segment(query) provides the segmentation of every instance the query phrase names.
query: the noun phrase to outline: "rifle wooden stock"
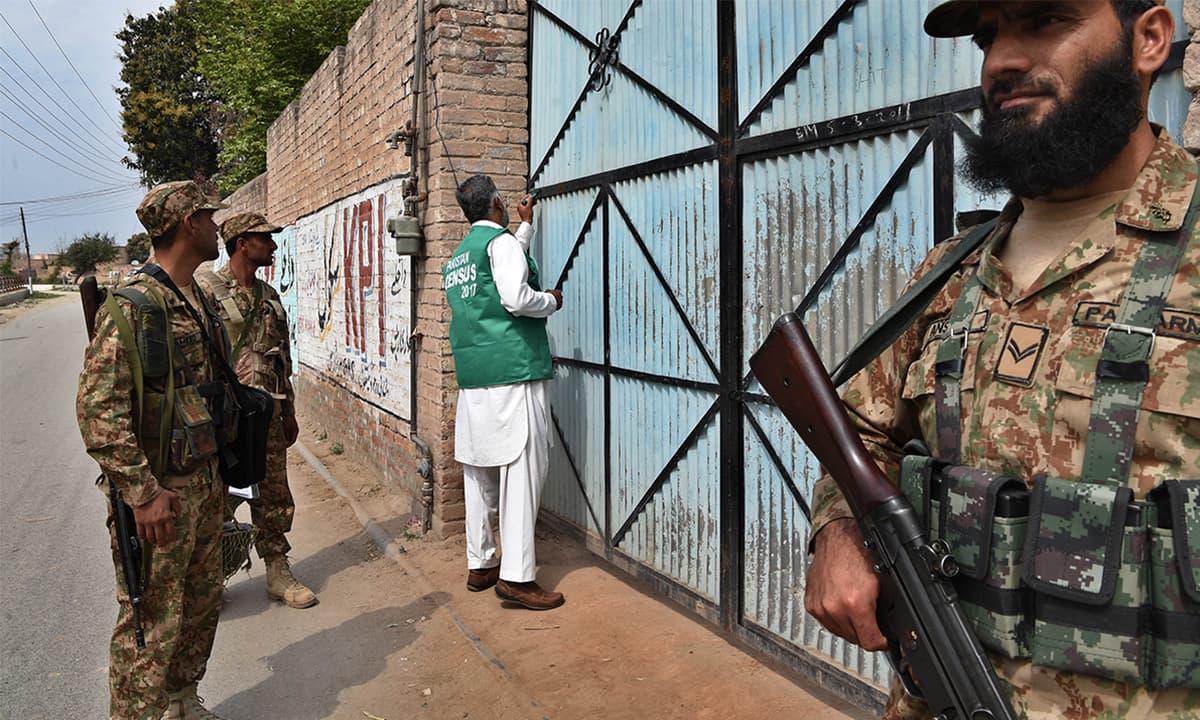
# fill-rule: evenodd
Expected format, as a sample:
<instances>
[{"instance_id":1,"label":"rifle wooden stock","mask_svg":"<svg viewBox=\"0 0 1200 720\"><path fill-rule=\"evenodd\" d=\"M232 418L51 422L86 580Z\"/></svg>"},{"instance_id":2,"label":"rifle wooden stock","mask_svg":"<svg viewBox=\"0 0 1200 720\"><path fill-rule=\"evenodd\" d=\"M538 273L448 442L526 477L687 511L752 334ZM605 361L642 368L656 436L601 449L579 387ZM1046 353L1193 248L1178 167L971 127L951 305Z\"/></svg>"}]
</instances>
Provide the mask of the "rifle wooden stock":
<instances>
[{"instance_id":1,"label":"rifle wooden stock","mask_svg":"<svg viewBox=\"0 0 1200 720\"><path fill-rule=\"evenodd\" d=\"M867 451L847 416L843 405L816 350L797 315L789 313L778 320L763 344L750 360L750 367L768 393L820 462L835 479L853 477L855 481L848 488L839 484L856 517L869 516L880 506L901 493L889 482Z\"/></svg>"},{"instance_id":2,"label":"rifle wooden stock","mask_svg":"<svg viewBox=\"0 0 1200 720\"><path fill-rule=\"evenodd\" d=\"M780 318L749 362L753 373L837 484L848 501L874 559L881 591L876 604L878 625L889 641L888 655L907 693L926 700L934 716L951 720L1015 720L1016 716L987 656L962 611L950 578L957 574L957 565L944 542L930 543L907 498L889 482L872 459L847 416L837 392L798 316L790 313Z\"/></svg>"},{"instance_id":3,"label":"rifle wooden stock","mask_svg":"<svg viewBox=\"0 0 1200 720\"><path fill-rule=\"evenodd\" d=\"M95 318L101 302L97 281L93 275L83 279L79 287L80 297L84 315L86 329L89 341L95 336Z\"/></svg>"}]
</instances>

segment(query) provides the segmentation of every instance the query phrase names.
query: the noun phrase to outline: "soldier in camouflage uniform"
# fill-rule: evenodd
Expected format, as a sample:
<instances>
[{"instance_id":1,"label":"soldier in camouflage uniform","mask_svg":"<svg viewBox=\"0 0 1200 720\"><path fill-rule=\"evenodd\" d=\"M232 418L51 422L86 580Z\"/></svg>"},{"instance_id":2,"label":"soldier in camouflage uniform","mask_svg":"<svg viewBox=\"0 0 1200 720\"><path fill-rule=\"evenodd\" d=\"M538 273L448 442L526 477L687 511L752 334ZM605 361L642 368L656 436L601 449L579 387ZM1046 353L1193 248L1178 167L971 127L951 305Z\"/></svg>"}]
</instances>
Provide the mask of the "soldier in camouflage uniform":
<instances>
[{"instance_id":1,"label":"soldier in camouflage uniform","mask_svg":"<svg viewBox=\"0 0 1200 720\"><path fill-rule=\"evenodd\" d=\"M272 266L277 246L271 236L283 229L256 213L240 213L226 219L219 228L231 261L215 273L203 272L197 275L198 282L217 300L217 307L233 344L234 364L240 380L272 394L276 404L268 436L268 455L266 475L259 484L260 498L248 501L256 531L256 550L265 561L267 572L266 590L269 596L295 608L308 608L319 602L314 593L293 576L287 557L290 545L284 535L291 530L295 507L287 480L286 449L296 442L298 433L291 376L291 361L288 321L277 291L254 274L258 268ZM227 499L227 517L231 519L242 498L230 494Z\"/></svg>"},{"instance_id":2,"label":"soldier in camouflage uniform","mask_svg":"<svg viewBox=\"0 0 1200 720\"><path fill-rule=\"evenodd\" d=\"M1167 57L1175 25L1160 2L976 2L952 0L931 11L924 28L935 37L972 35L983 52L984 119L979 140L971 143L964 172L981 189L1006 189L1013 195L988 236L898 340L849 383L842 398L866 446L889 477L899 479L905 444L917 438L947 462L1022 479L1037 490L1036 476L1057 477L1056 492L1117 478L1111 492L1140 501L1166 480L1200 478L1200 233L1184 220L1196 207L1197 162L1145 116L1151 79ZM1095 642L1096 634L1067 630L1058 668L993 653L998 676L1011 687L1012 704L1022 718L1195 718L1200 711L1195 635L1178 661L1192 679L1164 689L1077 671L1073 649ZM813 559L807 582L806 609L834 633L873 651L887 647L874 618L879 586L847 504L828 475L814 488ZM1111 337L1151 338L1142 396L1129 401L1100 391L1098 366ZM1157 292L1132 277L1151 243L1181 247L1178 263ZM887 719L928 717L928 708L895 688L888 704ZM1139 296L1162 299L1148 323L1129 323L1121 315L1125 301ZM928 273L960 238L937 245L913 278ZM1093 569L1066 561L1060 578L1086 584ZM1198 539L1185 541L1194 560L1179 563L1181 575L1200 574ZM1180 506L1194 529L1200 509L1194 484ZM1196 627L1198 605L1181 601L1187 609L1173 615L1183 628ZM1030 511L1029 527L1046 518L1058 496L1047 492L1043 506ZM962 370L950 385L944 360L951 356ZM1158 571L1177 572L1173 553ZM1147 543L1126 543L1126 553L1140 553ZM1066 543L1047 548L1068 558ZM1112 650L1118 661L1127 647Z\"/></svg>"},{"instance_id":3,"label":"soldier in camouflage uniform","mask_svg":"<svg viewBox=\"0 0 1200 720\"><path fill-rule=\"evenodd\" d=\"M173 453L165 471L154 472L157 455L134 420L141 414L153 418L151 402L134 408L134 380L129 353L107 308L99 308L95 336L87 350L78 388L77 418L86 449L104 472L103 495L108 498L107 482L115 484L125 502L132 507L139 537L148 556L143 573L144 596L140 611L147 647L138 649L114 531L110 533L116 574L119 611L109 650L110 717L119 720L217 718L203 708L195 690L204 674L216 631L221 594L220 542L223 492L215 455L187 461ZM191 275L201 262L217 257L217 228L212 214L223 206L191 181L166 183L150 190L136 212L152 239L159 264L201 318L206 316L204 301L196 294ZM214 381L214 361L186 302L161 281L141 273L127 284L146 294L156 294L166 302L169 333L183 367L179 369L182 382L198 387ZM137 316L130 301L121 298L118 305L137 333ZM210 331L220 331L220 324L209 310ZM147 393L163 390L147 378ZM109 503L108 527L113 529L113 509ZM155 424L143 416L142 427Z\"/></svg>"}]
</instances>

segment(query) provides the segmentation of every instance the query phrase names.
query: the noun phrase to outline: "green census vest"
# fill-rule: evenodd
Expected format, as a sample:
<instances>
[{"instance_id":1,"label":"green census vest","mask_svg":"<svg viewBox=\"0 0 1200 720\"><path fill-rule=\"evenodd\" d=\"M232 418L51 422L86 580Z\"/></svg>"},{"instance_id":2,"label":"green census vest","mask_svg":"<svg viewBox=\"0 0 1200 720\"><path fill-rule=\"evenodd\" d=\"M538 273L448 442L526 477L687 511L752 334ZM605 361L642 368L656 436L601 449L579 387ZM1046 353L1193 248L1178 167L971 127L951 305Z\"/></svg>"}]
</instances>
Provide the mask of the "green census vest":
<instances>
[{"instance_id":1,"label":"green census vest","mask_svg":"<svg viewBox=\"0 0 1200 720\"><path fill-rule=\"evenodd\" d=\"M478 226L473 228L454 252L443 270L444 287L452 313L449 336L455 362L457 380L460 388L474 388L552 378L553 372L545 319L515 316L504 308L494 281L487 249L495 238L507 231L503 229ZM528 283L534 290L540 290L536 261L526 253L530 274Z\"/></svg>"}]
</instances>

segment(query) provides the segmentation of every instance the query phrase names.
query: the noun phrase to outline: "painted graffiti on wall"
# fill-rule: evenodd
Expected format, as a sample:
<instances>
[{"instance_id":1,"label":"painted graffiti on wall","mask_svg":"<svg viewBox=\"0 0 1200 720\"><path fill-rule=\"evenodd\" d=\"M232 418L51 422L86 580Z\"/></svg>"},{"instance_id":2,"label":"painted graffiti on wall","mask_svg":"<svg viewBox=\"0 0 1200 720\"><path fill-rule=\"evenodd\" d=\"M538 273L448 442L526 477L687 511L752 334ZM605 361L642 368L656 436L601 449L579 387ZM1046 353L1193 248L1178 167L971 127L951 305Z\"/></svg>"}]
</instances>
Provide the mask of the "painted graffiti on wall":
<instances>
[{"instance_id":1,"label":"painted graffiti on wall","mask_svg":"<svg viewBox=\"0 0 1200 720\"><path fill-rule=\"evenodd\" d=\"M273 285L282 290L286 284L296 304L288 310L295 318L293 350L298 362L324 375L385 410L409 420L411 361L408 341L411 313L411 259L396 254L394 240L386 233L386 218L401 206L401 179L395 179L350 196L300 219L276 237L289 243L291 262L280 262L285 243L280 242Z\"/></svg>"}]
</instances>

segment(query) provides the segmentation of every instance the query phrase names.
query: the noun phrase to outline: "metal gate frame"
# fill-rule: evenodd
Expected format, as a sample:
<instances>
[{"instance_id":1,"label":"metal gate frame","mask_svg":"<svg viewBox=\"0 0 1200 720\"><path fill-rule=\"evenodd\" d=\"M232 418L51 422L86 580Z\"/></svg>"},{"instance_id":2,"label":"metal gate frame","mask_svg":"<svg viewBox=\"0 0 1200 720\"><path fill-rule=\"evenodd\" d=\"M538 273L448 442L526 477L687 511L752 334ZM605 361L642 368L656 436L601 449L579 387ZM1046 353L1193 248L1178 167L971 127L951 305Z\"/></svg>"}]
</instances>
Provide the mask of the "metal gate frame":
<instances>
[{"instance_id":1,"label":"metal gate frame","mask_svg":"<svg viewBox=\"0 0 1200 720\"><path fill-rule=\"evenodd\" d=\"M973 137L974 131L957 116L980 108L979 87L957 91L752 137L749 129L863 0L844 0L743 120L738 122L735 0L710 0L717 3L718 126L714 129L617 59L622 35L643 0L633 0L612 35L589 39L536 0L530 0L527 60L532 85L534 15L540 15L584 46L593 59L585 85L528 182L544 199L582 190L599 190L555 286L560 287L597 215L603 227L603 256L607 259L611 200L707 362L718 370L719 383L707 383L616 367L610 362L609 307L605 304L604 364L555 356L554 363L601 373L605 380L605 456L611 456L609 379L618 376L718 393L718 397L614 533L610 510L611 470L606 458L604 517L592 506L556 416L552 420L594 522L604 533L598 540L573 524L559 520L555 525L577 537L612 564L707 619L744 647L759 651L861 708L878 711L886 697L874 685L783 640L743 616L744 544L744 424L747 419L805 516L812 518L808 504L758 421L748 409L750 403L774 404L767 396L749 392L752 380L742 353L743 336L742 307L743 292L739 232L742 222L741 168L748 162L800 153L909 130L922 133L796 308L800 316L812 307L898 190L908 182L910 173L932 146L934 239L951 238L955 229L954 164L955 137ZM718 369L611 187L619 182L715 160L719 163L719 285L720 362ZM620 551L619 545L630 527L710 420L720 412L720 599L716 605L675 580ZM541 174L588 96L605 86L605 73L619 72L713 141L712 145L557 183L538 186ZM1186 40L1175 42L1163 73L1181 68ZM610 296L608 264L604 262L603 297ZM533 110L530 91L528 115Z\"/></svg>"}]
</instances>

